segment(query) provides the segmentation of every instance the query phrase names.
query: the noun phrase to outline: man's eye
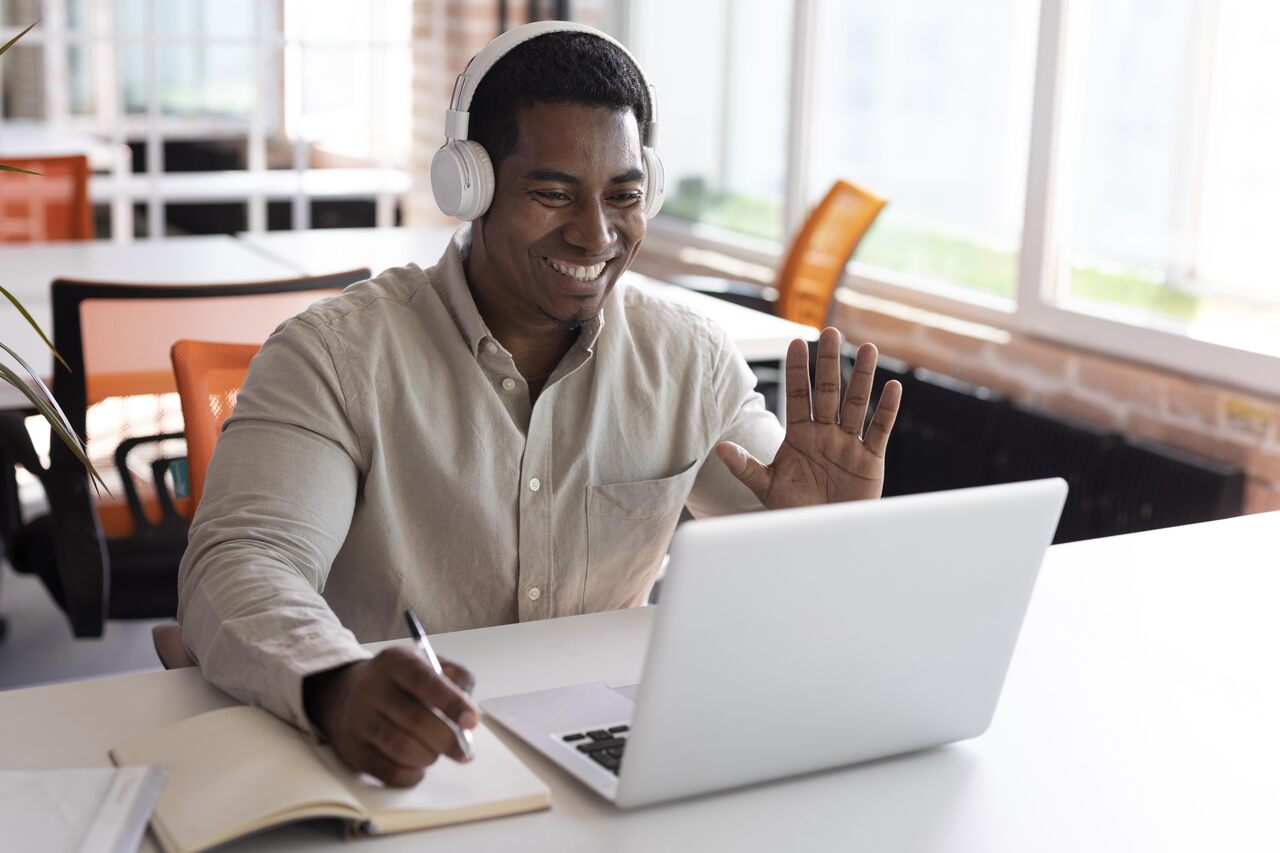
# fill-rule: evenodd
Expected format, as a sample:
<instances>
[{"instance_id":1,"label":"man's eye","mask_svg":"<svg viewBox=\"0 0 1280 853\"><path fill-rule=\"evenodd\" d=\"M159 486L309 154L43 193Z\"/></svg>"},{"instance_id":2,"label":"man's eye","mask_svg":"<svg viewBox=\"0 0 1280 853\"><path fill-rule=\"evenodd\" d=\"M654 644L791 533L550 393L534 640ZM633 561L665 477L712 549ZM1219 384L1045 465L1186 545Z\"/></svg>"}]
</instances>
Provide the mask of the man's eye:
<instances>
[{"instance_id":1,"label":"man's eye","mask_svg":"<svg viewBox=\"0 0 1280 853\"><path fill-rule=\"evenodd\" d=\"M533 191L534 195L542 199L549 201L558 202L567 201L569 197L565 193L557 191Z\"/></svg>"},{"instance_id":2,"label":"man's eye","mask_svg":"<svg viewBox=\"0 0 1280 853\"><path fill-rule=\"evenodd\" d=\"M633 204L643 200L643 191L636 191L625 193L613 196L614 200L621 204Z\"/></svg>"}]
</instances>

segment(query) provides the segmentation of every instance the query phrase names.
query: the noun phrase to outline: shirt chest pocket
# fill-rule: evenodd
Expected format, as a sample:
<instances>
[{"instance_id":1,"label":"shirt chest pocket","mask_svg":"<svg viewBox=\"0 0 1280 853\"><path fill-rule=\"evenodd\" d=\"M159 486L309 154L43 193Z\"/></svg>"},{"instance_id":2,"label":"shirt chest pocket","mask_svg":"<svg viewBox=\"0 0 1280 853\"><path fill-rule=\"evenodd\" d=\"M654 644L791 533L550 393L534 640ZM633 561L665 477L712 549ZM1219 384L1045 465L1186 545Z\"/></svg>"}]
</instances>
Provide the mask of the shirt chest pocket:
<instances>
[{"instance_id":1,"label":"shirt chest pocket","mask_svg":"<svg viewBox=\"0 0 1280 853\"><path fill-rule=\"evenodd\" d=\"M583 612L594 612L636 606L645 602L697 473L699 465L694 461L672 476L653 480L592 486L588 488L587 503L588 560L582 604Z\"/></svg>"}]
</instances>

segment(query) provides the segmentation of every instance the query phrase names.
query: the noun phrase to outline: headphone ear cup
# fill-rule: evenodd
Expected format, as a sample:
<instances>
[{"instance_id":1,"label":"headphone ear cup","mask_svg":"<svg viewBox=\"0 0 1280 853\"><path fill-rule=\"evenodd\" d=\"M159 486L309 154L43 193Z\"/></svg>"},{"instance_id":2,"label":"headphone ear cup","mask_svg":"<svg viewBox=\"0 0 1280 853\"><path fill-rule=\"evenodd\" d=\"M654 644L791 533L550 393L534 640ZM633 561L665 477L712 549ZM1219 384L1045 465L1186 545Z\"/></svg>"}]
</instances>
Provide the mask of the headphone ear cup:
<instances>
[{"instance_id":1,"label":"headphone ear cup","mask_svg":"<svg viewBox=\"0 0 1280 853\"><path fill-rule=\"evenodd\" d=\"M644 185L645 205L645 216L650 219L655 217L661 209L665 195L665 171L662 163L655 149L645 146L642 150L642 158L645 175Z\"/></svg>"},{"instance_id":2,"label":"headphone ear cup","mask_svg":"<svg viewBox=\"0 0 1280 853\"><path fill-rule=\"evenodd\" d=\"M494 188L494 177L491 161L483 146L471 140L449 142L435 153L431 166L431 184L434 197L441 211L464 221L471 221L483 214L491 204Z\"/></svg>"}]
</instances>

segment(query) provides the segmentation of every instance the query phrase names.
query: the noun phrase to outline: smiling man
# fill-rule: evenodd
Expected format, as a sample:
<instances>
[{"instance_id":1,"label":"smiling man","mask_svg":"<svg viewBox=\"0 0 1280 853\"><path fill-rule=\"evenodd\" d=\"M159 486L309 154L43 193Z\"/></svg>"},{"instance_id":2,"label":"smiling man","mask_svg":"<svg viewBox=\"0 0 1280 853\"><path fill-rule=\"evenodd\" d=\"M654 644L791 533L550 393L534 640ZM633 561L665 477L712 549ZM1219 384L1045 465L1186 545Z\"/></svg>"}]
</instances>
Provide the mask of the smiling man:
<instances>
[{"instance_id":1,"label":"smiling man","mask_svg":"<svg viewBox=\"0 0 1280 853\"><path fill-rule=\"evenodd\" d=\"M880 496L885 451L901 388L890 383L865 436L861 435L876 350L864 344L847 398L841 402L837 332L823 332L812 403L804 345L789 350L787 427L765 410L751 373L722 330L697 314L620 284L646 233L646 177L641 132L651 113L645 82L625 51L592 32L554 32L524 41L485 73L470 106L470 135L493 163L493 201L432 268L395 267L282 324L258 355L216 451L180 574L179 616L185 641L211 682L329 740L347 763L395 785L412 784L440 754L461 759L436 709L466 728L477 723L466 670L452 665L441 679L413 654L397 647L372 658L359 643L404 637L403 611L414 609L434 633L643 604L683 507L701 516Z\"/></svg>"}]
</instances>

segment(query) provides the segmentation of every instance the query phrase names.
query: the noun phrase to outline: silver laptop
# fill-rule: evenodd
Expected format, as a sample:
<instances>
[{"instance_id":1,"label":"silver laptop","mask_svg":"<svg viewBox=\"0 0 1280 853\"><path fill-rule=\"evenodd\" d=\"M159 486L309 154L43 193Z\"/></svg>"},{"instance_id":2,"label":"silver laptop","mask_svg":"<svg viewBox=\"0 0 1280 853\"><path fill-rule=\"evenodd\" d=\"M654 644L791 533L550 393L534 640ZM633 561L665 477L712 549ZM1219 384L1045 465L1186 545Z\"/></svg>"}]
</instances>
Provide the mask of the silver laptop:
<instances>
[{"instance_id":1,"label":"silver laptop","mask_svg":"<svg viewBox=\"0 0 1280 853\"><path fill-rule=\"evenodd\" d=\"M1065 481L1053 479L783 511L766 512L686 523L676 533L639 685L584 684L483 701L481 709L606 799L628 808L859 762L975 737L989 726L1045 550L1050 543L1067 493Z\"/></svg>"}]
</instances>

